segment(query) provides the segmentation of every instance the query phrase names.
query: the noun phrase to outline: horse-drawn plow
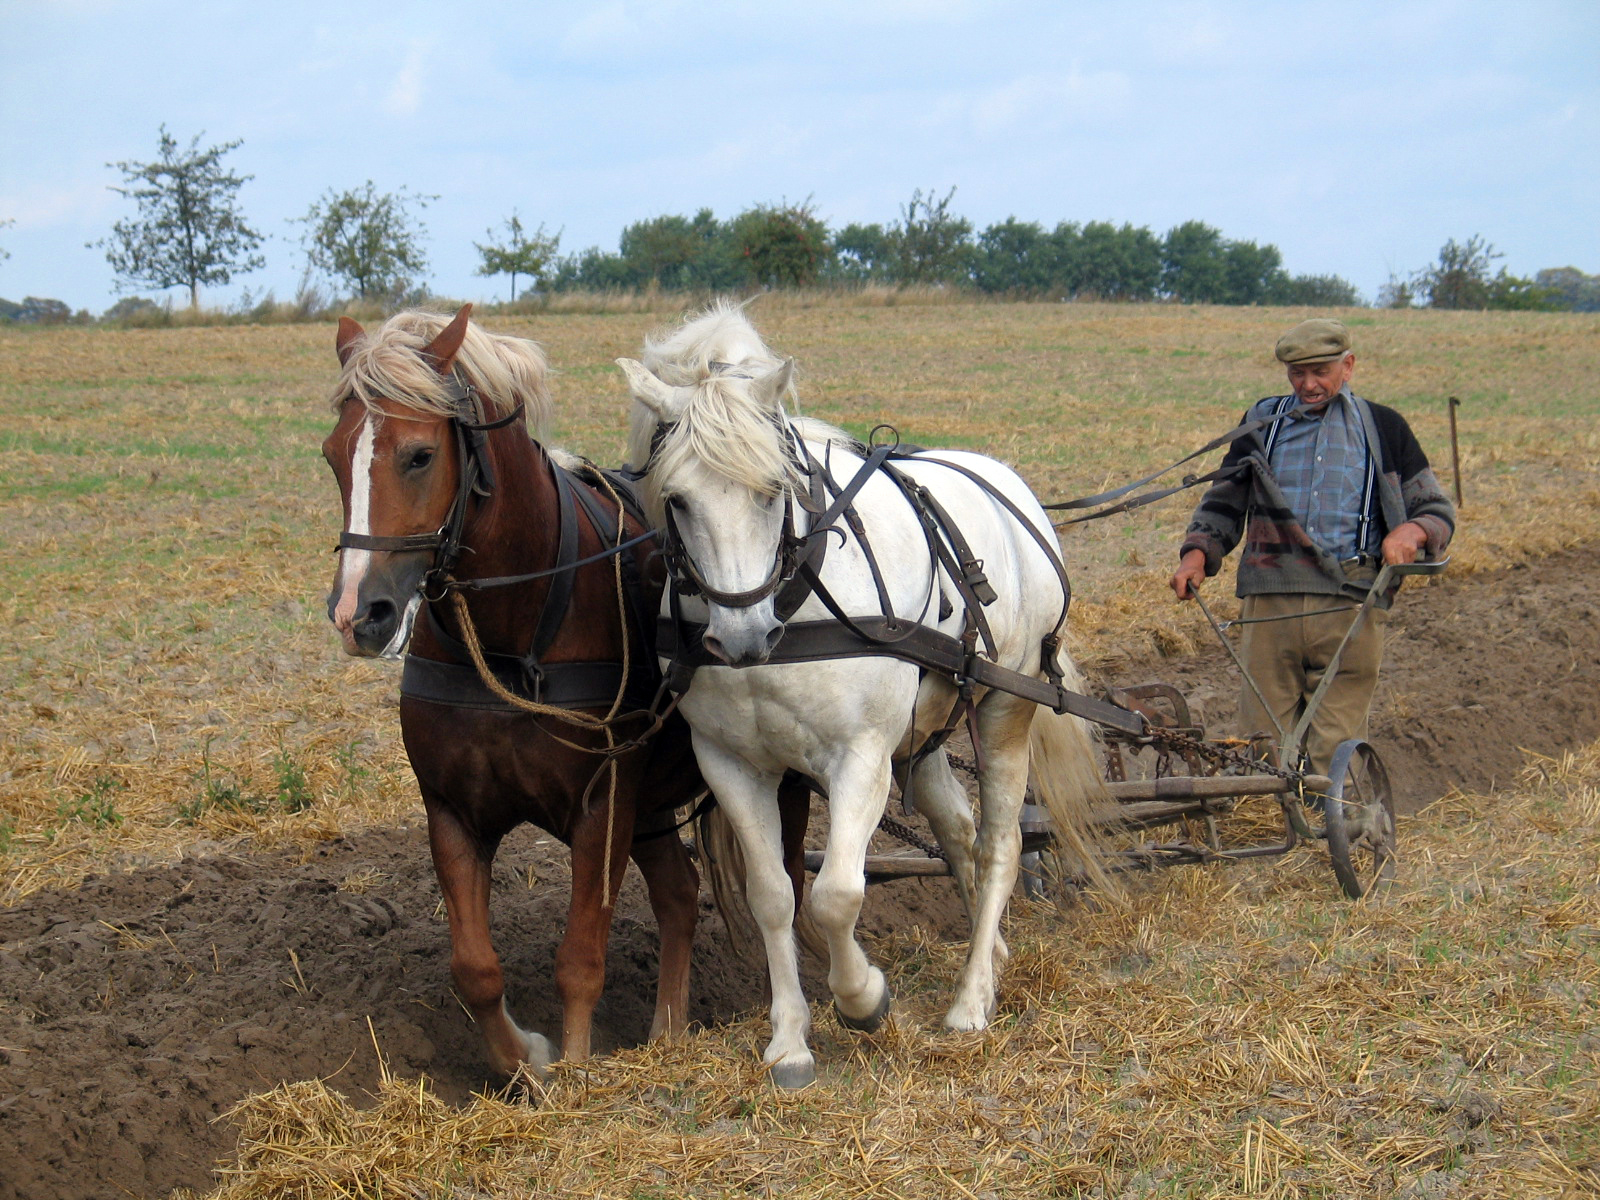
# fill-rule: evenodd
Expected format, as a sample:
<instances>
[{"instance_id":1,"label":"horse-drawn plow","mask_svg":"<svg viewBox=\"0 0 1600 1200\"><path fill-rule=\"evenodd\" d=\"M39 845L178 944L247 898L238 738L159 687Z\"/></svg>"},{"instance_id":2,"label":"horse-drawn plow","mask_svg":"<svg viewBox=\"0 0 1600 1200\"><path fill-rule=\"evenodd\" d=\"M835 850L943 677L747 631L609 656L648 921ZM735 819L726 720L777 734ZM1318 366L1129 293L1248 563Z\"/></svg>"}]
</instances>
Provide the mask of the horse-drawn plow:
<instances>
[{"instance_id":1,"label":"horse-drawn plow","mask_svg":"<svg viewBox=\"0 0 1600 1200\"><path fill-rule=\"evenodd\" d=\"M1113 874L1283 856L1301 845L1323 844L1340 887L1349 898L1359 898L1392 879L1397 859L1395 808L1387 771L1376 749L1366 740L1349 740L1337 746L1327 775L1275 764L1304 762L1301 747L1326 689L1318 688L1292 730L1278 730L1277 747L1266 751L1263 740L1208 738L1182 691L1168 683L1106 688L1105 701L1138 720L1101 725L1106 800L1096 820L1102 834L1123 844L1107 852L1101 868ZM1046 896L1055 882L1075 883L1073 870L1054 859L1055 836L1048 813L1030 798L1022 810L1023 888L1034 899ZM950 873L937 848L891 818L883 828L913 846L913 853L869 855L865 867L870 883ZM1383 589L1407 575L1438 574L1447 562L1385 566L1344 640L1347 646ZM969 776L977 773L974 763L952 753L950 763ZM1250 831L1243 838L1227 836L1230 818ZM1225 647L1227 626L1205 613ZM819 870L824 856L816 851L807 854L808 869ZM1342 645L1326 678L1335 674ZM1276 824L1276 837L1263 832Z\"/></svg>"}]
</instances>

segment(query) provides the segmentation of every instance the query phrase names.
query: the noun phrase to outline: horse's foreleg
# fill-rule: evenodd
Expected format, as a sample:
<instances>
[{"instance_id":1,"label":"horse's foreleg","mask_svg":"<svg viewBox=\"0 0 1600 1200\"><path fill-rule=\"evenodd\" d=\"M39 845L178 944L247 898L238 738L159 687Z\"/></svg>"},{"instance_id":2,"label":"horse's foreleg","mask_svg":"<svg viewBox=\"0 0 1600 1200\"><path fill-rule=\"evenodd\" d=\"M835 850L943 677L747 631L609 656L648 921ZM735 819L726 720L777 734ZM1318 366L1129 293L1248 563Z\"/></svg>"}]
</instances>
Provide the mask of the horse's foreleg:
<instances>
[{"instance_id":1,"label":"horse's foreleg","mask_svg":"<svg viewBox=\"0 0 1600 1200\"><path fill-rule=\"evenodd\" d=\"M687 1029L691 954L698 909L699 875L676 830L671 830L635 843L631 854L641 870L658 927L660 942L660 962L656 1007L650 1031L651 1040L682 1035Z\"/></svg>"},{"instance_id":2,"label":"horse's foreleg","mask_svg":"<svg viewBox=\"0 0 1600 1200\"><path fill-rule=\"evenodd\" d=\"M563 1007L562 1051L565 1061L585 1061L590 1055L593 1013L604 987L606 953L616 898L622 885L634 831L633 787L619 786L614 799L602 779L599 797L579 820L571 842L572 885L566 929L556 954L555 979ZM605 877L609 860L609 889Z\"/></svg>"},{"instance_id":3,"label":"horse's foreleg","mask_svg":"<svg viewBox=\"0 0 1600 1200\"><path fill-rule=\"evenodd\" d=\"M1034 705L1005 693L991 692L978 708L978 724L986 763L979 779L982 824L976 844L976 879L977 895L969 953L945 1025L954 1030L970 1031L986 1028L996 1007L997 963L1005 957L999 928L1018 875L1021 844L1019 817L1027 780L1029 759L1028 736Z\"/></svg>"},{"instance_id":4,"label":"horse's foreleg","mask_svg":"<svg viewBox=\"0 0 1600 1200\"><path fill-rule=\"evenodd\" d=\"M464 826L454 811L436 798L425 796L432 858L446 908L452 943L451 969L456 988L485 1038L490 1062L494 1069L510 1075L525 1063L541 1073L553 1058L551 1043L541 1035L521 1029L511 1017L505 1003L503 971L489 936L489 908L492 850Z\"/></svg>"},{"instance_id":5,"label":"horse's foreleg","mask_svg":"<svg viewBox=\"0 0 1600 1200\"><path fill-rule=\"evenodd\" d=\"M806 1041L809 1030L809 1009L800 982L794 929L795 887L784 866L784 826L776 801L778 779L764 775L696 734L695 744L702 771L739 840L746 864L746 894L752 916L760 928L768 962L772 997L771 1010L772 1037L762 1056L775 1086L791 1089L805 1087L815 1080L814 1060Z\"/></svg>"},{"instance_id":6,"label":"horse's foreleg","mask_svg":"<svg viewBox=\"0 0 1600 1200\"><path fill-rule=\"evenodd\" d=\"M844 755L844 765L828 779L830 826L824 865L811 886L810 913L829 945L829 983L839 1015L849 1027L869 1032L877 1028L888 1013L890 998L883 971L869 963L856 938L855 929L865 895L865 860L868 842L884 810L890 779L889 754L872 752Z\"/></svg>"}]
</instances>

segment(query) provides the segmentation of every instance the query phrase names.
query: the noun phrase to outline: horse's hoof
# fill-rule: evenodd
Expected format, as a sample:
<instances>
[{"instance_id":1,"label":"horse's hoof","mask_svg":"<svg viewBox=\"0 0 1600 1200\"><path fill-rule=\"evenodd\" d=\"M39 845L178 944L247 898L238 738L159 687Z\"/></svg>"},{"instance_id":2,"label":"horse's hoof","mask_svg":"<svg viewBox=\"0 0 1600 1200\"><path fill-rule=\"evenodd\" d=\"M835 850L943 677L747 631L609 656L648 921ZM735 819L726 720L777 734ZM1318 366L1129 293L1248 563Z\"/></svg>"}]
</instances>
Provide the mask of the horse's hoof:
<instances>
[{"instance_id":1,"label":"horse's hoof","mask_svg":"<svg viewBox=\"0 0 1600 1200\"><path fill-rule=\"evenodd\" d=\"M554 1043L539 1033L526 1033L526 1044L523 1057L524 1063L542 1077L550 1065L559 1058L559 1053Z\"/></svg>"},{"instance_id":2,"label":"horse's hoof","mask_svg":"<svg viewBox=\"0 0 1600 1200\"><path fill-rule=\"evenodd\" d=\"M770 1069L770 1077L775 1087L790 1091L803 1089L816 1081L816 1073L814 1061L806 1060L773 1063Z\"/></svg>"},{"instance_id":3,"label":"horse's hoof","mask_svg":"<svg viewBox=\"0 0 1600 1200\"><path fill-rule=\"evenodd\" d=\"M876 1032L882 1025L890 1010L892 997L886 985L879 1003L873 1012L862 1018L851 1017L843 1011L835 1000L834 1007L836 1015L841 1024L851 1030L868 1034Z\"/></svg>"}]
</instances>

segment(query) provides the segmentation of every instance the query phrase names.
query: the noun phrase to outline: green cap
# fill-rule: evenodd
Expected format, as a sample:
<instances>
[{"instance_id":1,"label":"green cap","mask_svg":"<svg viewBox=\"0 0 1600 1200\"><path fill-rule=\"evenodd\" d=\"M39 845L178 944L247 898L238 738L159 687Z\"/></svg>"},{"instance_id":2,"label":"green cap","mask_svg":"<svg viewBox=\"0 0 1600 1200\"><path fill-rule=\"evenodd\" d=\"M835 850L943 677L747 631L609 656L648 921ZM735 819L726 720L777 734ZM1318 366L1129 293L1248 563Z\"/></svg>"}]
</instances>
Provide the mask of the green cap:
<instances>
[{"instance_id":1,"label":"green cap","mask_svg":"<svg viewBox=\"0 0 1600 1200\"><path fill-rule=\"evenodd\" d=\"M1275 353L1278 360L1286 364L1302 364L1326 362L1342 358L1351 348L1349 331L1342 322L1324 318L1317 318L1304 321L1283 334L1276 344Z\"/></svg>"}]
</instances>

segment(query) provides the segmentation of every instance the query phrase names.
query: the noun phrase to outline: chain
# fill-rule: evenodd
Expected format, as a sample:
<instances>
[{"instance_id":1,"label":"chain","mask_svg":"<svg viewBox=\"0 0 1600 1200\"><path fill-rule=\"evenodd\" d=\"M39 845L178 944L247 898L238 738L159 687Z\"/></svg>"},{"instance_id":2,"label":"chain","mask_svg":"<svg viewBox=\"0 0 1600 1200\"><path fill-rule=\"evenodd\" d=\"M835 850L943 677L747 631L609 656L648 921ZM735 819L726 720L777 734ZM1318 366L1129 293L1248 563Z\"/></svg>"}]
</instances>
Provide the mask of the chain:
<instances>
[{"instance_id":1,"label":"chain","mask_svg":"<svg viewBox=\"0 0 1600 1200\"><path fill-rule=\"evenodd\" d=\"M879 828L908 845L921 851L929 857L943 861L948 861L941 848L921 837L915 830L886 814L880 819Z\"/></svg>"},{"instance_id":2,"label":"chain","mask_svg":"<svg viewBox=\"0 0 1600 1200\"><path fill-rule=\"evenodd\" d=\"M1164 748L1194 753L1218 765L1240 767L1252 773L1270 775L1297 784L1305 777L1303 772L1274 765L1243 750L1234 750L1173 730L1167 730L1153 725L1147 727L1145 735L1154 743Z\"/></svg>"}]
</instances>

